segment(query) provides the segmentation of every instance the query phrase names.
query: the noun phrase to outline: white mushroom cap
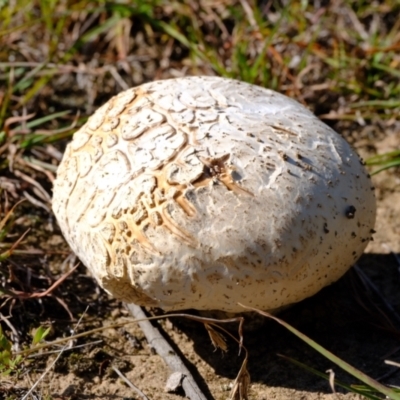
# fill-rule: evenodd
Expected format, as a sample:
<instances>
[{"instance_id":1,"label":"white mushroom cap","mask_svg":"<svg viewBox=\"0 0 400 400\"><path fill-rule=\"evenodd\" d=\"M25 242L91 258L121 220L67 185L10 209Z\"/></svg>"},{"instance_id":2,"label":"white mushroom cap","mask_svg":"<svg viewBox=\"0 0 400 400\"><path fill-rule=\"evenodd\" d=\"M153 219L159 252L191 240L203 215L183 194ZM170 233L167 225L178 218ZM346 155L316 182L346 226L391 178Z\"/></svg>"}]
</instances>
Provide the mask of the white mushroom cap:
<instances>
[{"instance_id":1,"label":"white mushroom cap","mask_svg":"<svg viewBox=\"0 0 400 400\"><path fill-rule=\"evenodd\" d=\"M117 298L129 302L171 310L192 308L202 310L215 309L232 312L244 312L237 302L264 310L273 310L306 298L341 277L361 254L370 239L375 219L376 204L369 177L357 155L345 140L296 101L270 90L233 80L216 77L187 77L149 83L120 93L100 108L74 136L63 157L54 186L53 208L63 233L71 247L97 279L102 287Z\"/></svg>"}]
</instances>

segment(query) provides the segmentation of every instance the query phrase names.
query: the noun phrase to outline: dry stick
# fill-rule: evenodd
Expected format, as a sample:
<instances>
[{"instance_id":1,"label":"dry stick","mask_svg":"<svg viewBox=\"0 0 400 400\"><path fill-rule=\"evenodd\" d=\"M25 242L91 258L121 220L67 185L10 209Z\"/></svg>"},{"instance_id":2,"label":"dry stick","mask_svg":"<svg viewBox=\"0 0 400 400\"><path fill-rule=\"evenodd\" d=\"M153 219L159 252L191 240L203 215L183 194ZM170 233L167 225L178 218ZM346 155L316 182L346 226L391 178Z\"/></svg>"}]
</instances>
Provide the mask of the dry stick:
<instances>
[{"instance_id":1,"label":"dry stick","mask_svg":"<svg viewBox=\"0 0 400 400\"><path fill-rule=\"evenodd\" d=\"M205 396L197 385L193 377L190 372L179 357L157 329L147 320L143 320L138 322L139 325L145 335L150 346L155 349L159 356L161 356L170 369L174 372L179 372L183 374L182 386L186 396L191 400L207 400L206 396ZM134 304L127 304L127 307L136 320L146 318L146 316L141 308Z\"/></svg>"},{"instance_id":2,"label":"dry stick","mask_svg":"<svg viewBox=\"0 0 400 400\"><path fill-rule=\"evenodd\" d=\"M31 387L27 393L26 393L22 399L22 400L26 400L28 397L34 390L43 379L53 367L57 362L63 353L64 351L68 346L68 344L66 344L59 352L59 353L55 359L51 364L43 373L39 378Z\"/></svg>"},{"instance_id":3,"label":"dry stick","mask_svg":"<svg viewBox=\"0 0 400 400\"><path fill-rule=\"evenodd\" d=\"M391 313L393 317L398 321L396 322L400 322L400 316L396 311L394 307L389 302L381 292L379 289L364 272L356 263L353 267L361 279L361 280L365 287L370 288L380 299Z\"/></svg>"},{"instance_id":4,"label":"dry stick","mask_svg":"<svg viewBox=\"0 0 400 400\"><path fill-rule=\"evenodd\" d=\"M31 387L27 393L26 393L22 399L22 400L26 400L28 397L49 372L57 362L65 350L68 348L69 344L67 343L59 352L59 353L56 358L52 363L39 378ZM79 326L83 318L87 311L88 307L87 307L85 311L80 318L77 323L75 327L76 330Z\"/></svg>"},{"instance_id":5,"label":"dry stick","mask_svg":"<svg viewBox=\"0 0 400 400\"><path fill-rule=\"evenodd\" d=\"M137 394L144 400L149 400L149 398L137 387L124 376L119 369L118 369L114 366L112 366L112 368L125 383Z\"/></svg>"}]
</instances>

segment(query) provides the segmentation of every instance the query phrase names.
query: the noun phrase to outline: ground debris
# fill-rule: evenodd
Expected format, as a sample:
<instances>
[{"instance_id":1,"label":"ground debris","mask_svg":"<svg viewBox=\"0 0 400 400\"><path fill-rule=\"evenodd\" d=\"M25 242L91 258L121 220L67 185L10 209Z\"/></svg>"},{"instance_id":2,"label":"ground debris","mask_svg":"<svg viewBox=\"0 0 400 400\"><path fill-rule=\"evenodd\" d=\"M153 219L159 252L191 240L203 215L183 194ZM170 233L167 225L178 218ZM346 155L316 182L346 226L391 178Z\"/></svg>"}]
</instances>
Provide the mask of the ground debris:
<instances>
[{"instance_id":1,"label":"ground debris","mask_svg":"<svg viewBox=\"0 0 400 400\"><path fill-rule=\"evenodd\" d=\"M181 372L173 372L169 377L165 386L164 390L168 393L174 393L178 392L178 390L182 388L182 382L185 377L185 375Z\"/></svg>"}]
</instances>

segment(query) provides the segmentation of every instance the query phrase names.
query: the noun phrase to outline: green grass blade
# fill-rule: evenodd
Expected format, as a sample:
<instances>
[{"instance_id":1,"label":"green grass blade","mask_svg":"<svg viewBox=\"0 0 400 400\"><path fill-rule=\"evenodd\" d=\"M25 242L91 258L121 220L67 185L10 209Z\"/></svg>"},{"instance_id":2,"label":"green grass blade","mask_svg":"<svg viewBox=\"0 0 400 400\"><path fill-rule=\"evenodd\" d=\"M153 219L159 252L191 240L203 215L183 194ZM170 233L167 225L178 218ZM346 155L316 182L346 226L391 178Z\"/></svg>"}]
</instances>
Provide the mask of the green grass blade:
<instances>
[{"instance_id":1,"label":"green grass blade","mask_svg":"<svg viewBox=\"0 0 400 400\"><path fill-rule=\"evenodd\" d=\"M274 320L284 327L325 357L353 376L374 389L378 392L386 395L388 399L396 400L400 400L400 394L389 388L383 385L338 357L301 332L284 321L268 313L251 307L243 306L245 308L257 312L266 317Z\"/></svg>"},{"instance_id":2,"label":"green grass blade","mask_svg":"<svg viewBox=\"0 0 400 400\"><path fill-rule=\"evenodd\" d=\"M393 75L394 76L398 78L400 78L400 70L398 69L392 68L383 64L374 63L373 66L375 68Z\"/></svg>"},{"instance_id":3,"label":"green grass blade","mask_svg":"<svg viewBox=\"0 0 400 400\"><path fill-rule=\"evenodd\" d=\"M349 105L351 109L352 108L370 107L383 108L395 108L400 107L400 100L397 100L394 99L390 100L373 100L357 102Z\"/></svg>"},{"instance_id":4,"label":"green grass blade","mask_svg":"<svg viewBox=\"0 0 400 400\"><path fill-rule=\"evenodd\" d=\"M380 168L379 168L371 173L371 175L375 175L385 170L393 167L397 167L400 166L400 159L399 159L387 163Z\"/></svg>"},{"instance_id":5,"label":"green grass blade","mask_svg":"<svg viewBox=\"0 0 400 400\"><path fill-rule=\"evenodd\" d=\"M41 118L36 119L32 121L27 122L26 124L27 128L29 128L30 129L45 123L49 121L51 121L64 116L68 115L71 112L68 110L64 111L58 112L51 114L50 114Z\"/></svg>"},{"instance_id":6,"label":"green grass blade","mask_svg":"<svg viewBox=\"0 0 400 400\"><path fill-rule=\"evenodd\" d=\"M334 381L335 385L343 388L351 392L357 393L369 399L374 400L382 400L382 398L370 393L370 388L365 386L355 385L349 385L336 379ZM287 360L293 364L313 374L329 381L330 378L328 374L319 371L290 357L284 355L278 354L278 356L283 358Z\"/></svg>"},{"instance_id":7,"label":"green grass blade","mask_svg":"<svg viewBox=\"0 0 400 400\"><path fill-rule=\"evenodd\" d=\"M15 93L20 90L24 90L27 86L30 86L30 81L34 78L36 74L42 70L46 65L47 61L39 64L26 75L19 81L14 85L13 86L13 93Z\"/></svg>"},{"instance_id":8,"label":"green grass blade","mask_svg":"<svg viewBox=\"0 0 400 400\"><path fill-rule=\"evenodd\" d=\"M47 336L51 329L50 327L46 329L42 326L39 326L36 330L32 340L32 345L35 345L39 343L43 340L44 340L46 336Z\"/></svg>"},{"instance_id":9,"label":"green grass blade","mask_svg":"<svg viewBox=\"0 0 400 400\"><path fill-rule=\"evenodd\" d=\"M366 164L369 165L381 165L388 162L389 161L393 161L393 159L400 159L400 150L396 150L394 151L377 155L369 158L366 160Z\"/></svg>"},{"instance_id":10,"label":"green grass blade","mask_svg":"<svg viewBox=\"0 0 400 400\"><path fill-rule=\"evenodd\" d=\"M379 166L381 167L371 173L371 175L374 175L384 170L391 168L400 166L400 150L397 150L383 154L374 156L366 160L366 164L370 166Z\"/></svg>"}]
</instances>

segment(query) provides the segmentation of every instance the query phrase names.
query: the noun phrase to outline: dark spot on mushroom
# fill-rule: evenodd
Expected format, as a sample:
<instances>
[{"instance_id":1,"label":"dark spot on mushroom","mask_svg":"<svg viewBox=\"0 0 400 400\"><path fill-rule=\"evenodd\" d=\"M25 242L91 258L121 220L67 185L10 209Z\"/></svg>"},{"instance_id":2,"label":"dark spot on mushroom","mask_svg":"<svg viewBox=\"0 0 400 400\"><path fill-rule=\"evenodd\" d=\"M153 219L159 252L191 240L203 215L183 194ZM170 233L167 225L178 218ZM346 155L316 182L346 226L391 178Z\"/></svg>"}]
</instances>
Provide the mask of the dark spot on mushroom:
<instances>
[{"instance_id":1,"label":"dark spot on mushroom","mask_svg":"<svg viewBox=\"0 0 400 400\"><path fill-rule=\"evenodd\" d=\"M231 174L232 179L235 181L239 181L243 178L242 177L237 171L232 171Z\"/></svg>"},{"instance_id":2,"label":"dark spot on mushroom","mask_svg":"<svg viewBox=\"0 0 400 400\"><path fill-rule=\"evenodd\" d=\"M371 229L370 232L372 234L376 233L377 232L373 229Z\"/></svg>"},{"instance_id":3,"label":"dark spot on mushroom","mask_svg":"<svg viewBox=\"0 0 400 400\"><path fill-rule=\"evenodd\" d=\"M345 211L345 214L348 219L353 219L355 215L356 209L354 206L351 205L347 207Z\"/></svg>"},{"instance_id":4,"label":"dark spot on mushroom","mask_svg":"<svg viewBox=\"0 0 400 400\"><path fill-rule=\"evenodd\" d=\"M357 236L355 232L352 232L351 234L352 238L355 238Z\"/></svg>"},{"instance_id":5,"label":"dark spot on mushroom","mask_svg":"<svg viewBox=\"0 0 400 400\"><path fill-rule=\"evenodd\" d=\"M288 159L288 158L287 154L283 153L284 152L279 152L279 153L284 161L287 161Z\"/></svg>"},{"instance_id":6,"label":"dark spot on mushroom","mask_svg":"<svg viewBox=\"0 0 400 400\"><path fill-rule=\"evenodd\" d=\"M329 231L327 223L324 223L323 227L324 231L324 233L329 233Z\"/></svg>"}]
</instances>

